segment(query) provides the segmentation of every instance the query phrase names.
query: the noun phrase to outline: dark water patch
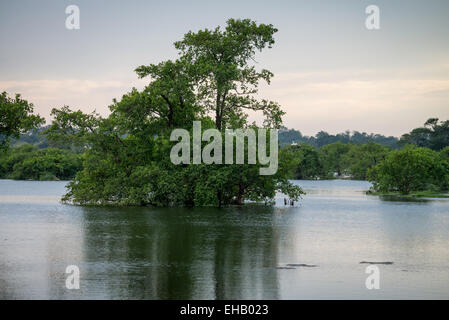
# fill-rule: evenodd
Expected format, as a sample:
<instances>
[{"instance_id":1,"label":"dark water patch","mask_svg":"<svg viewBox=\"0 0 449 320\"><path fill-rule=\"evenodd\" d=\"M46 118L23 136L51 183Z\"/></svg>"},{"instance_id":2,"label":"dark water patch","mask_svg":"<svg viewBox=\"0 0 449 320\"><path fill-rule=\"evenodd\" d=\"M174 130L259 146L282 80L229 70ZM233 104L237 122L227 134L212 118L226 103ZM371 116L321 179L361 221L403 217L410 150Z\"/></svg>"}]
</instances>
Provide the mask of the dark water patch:
<instances>
[{"instance_id":1,"label":"dark water patch","mask_svg":"<svg viewBox=\"0 0 449 320\"><path fill-rule=\"evenodd\" d=\"M360 264L376 264L387 265L391 265L394 263L389 261L383 262L377 262L365 261L361 261Z\"/></svg>"},{"instance_id":2,"label":"dark water patch","mask_svg":"<svg viewBox=\"0 0 449 320\"><path fill-rule=\"evenodd\" d=\"M379 199L383 201L394 202L402 202L421 203L427 203L432 200L428 198L413 197L409 196L391 195L381 195L380 194Z\"/></svg>"}]
</instances>

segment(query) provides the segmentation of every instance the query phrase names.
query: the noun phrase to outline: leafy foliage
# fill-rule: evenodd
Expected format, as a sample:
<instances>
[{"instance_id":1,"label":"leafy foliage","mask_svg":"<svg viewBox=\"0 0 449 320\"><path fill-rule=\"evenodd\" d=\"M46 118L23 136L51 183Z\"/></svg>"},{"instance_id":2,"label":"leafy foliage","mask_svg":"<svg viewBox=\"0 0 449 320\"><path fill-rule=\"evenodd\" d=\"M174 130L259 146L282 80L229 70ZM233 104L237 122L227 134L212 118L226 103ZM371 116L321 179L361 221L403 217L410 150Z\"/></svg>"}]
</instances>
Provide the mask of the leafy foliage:
<instances>
[{"instance_id":1,"label":"leafy foliage","mask_svg":"<svg viewBox=\"0 0 449 320\"><path fill-rule=\"evenodd\" d=\"M292 169L288 175L293 179L331 179L337 177L346 176L352 179L362 180L366 180L368 169L383 161L391 149L375 143L359 144L345 144L338 142L324 146L320 149L304 144L286 146L282 148L283 161L291 163Z\"/></svg>"},{"instance_id":2,"label":"leafy foliage","mask_svg":"<svg viewBox=\"0 0 449 320\"><path fill-rule=\"evenodd\" d=\"M69 151L55 148L39 149L37 147L27 144L12 148L3 154L0 158L0 178L9 178L21 180L31 179L32 180L67 180L72 179L81 168L81 155L75 154Z\"/></svg>"},{"instance_id":3,"label":"leafy foliage","mask_svg":"<svg viewBox=\"0 0 449 320\"><path fill-rule=\"evenodd\" d=\"M151 82L141 91L134 89L110 106L111 114L105 119L94 113L87 114L65 107L53 110L54 121L46 133L50 141L74 145L84 150L83 168L69 185L69 191L63 200L79 204L102 205L208 206L219 206L231 204L243 204L245 200L271 202L277 190L284 192L294 199L298 199L304 191L287 180L289 169L286 165L280 164L277 173L271 176L260 176L259 171L261 164L220 164L176 165L171 162L169 155L174 142L169 139L171 131L176 127L192 131L193 120L201 121L202 129L217 128L224 134L226 128L249 128L244 109L260 111L265 117L265 127L279 127L283 113L277 103L266 100L256 100L258 83L262 80L269 82L272 75L268 70L258 71L248 63L253 60L256 52L274 44L273 34L277 31L272 25L257 24L253 21L229 19L225 29L203 30L187 33L181 41L174 43L180 54L178 59L139 67L135 70L139 77L149 77Z\"/></svg>"},{"instance_id":4,"label":"leafy foliage","mask_svg":"<svg viewBox=\"0 0 449 320\"><path fill-rule=\"evenodd\" d=\"M439 152L441 158L445 160L449 163L449 146L448 146L444 148Z\"/></svg>"},{"instance_id":5,"label":"leafy foliage","mask_svg":"<svg viewBox=\"0 0 449 320\"><path fill-rule=\"evenodd\" d=\"M280 156L281 158L281 163L290 163L290 169L289 175L292 179L315 179L323 175L323 167L319 152L316 148L306 144L302 144L300 145L294 145L288 146L283 148Z\"/></svg>"},{"instance_id":6,"label":"leafy foliage","mask_svg":"<svg viewBox=\"0 0 449 320\"><path fill-rule=\"evenodd\" d=\"M284 113L276 102L257 99L259 81L263 80L269 84L273 74L265 69L257 71L254 65L250 65L250 61L255 61L255 55L257 51L261 51L267 47L271 48L275 41L273 36L278 30L271 25L259 24L248 19L229 19L224 30L218 27L213 30L204 29L197 32L188 32L181 41L175 42L175 48L179 50L181 57L180 61L185 61L194 67L189 68L190 76L194 81L194 90L197 94L197 103L206 112L211 113L215 118L216 127L220 130L226 127L241 127L246 118L245 109L262 111L266 118L264 125L278 128L282 121L281 117Z\"/></svg>"},{"instance_id":7,"label":"leafy foliage","mask_svg":"<svg viewBox=\"0 0 449 320\"><path fill-rule=\"evenodd\" d=\"M409 133L403 135L400 140L400 144L404 145L407 144L414 144L420 147L424 147L432 149L437 151L449 146L449 120L439 122L439 118L429 118L425 123L423 127L418 128L414 129Z\"/></svg>"},{"instance_id":8,"label":"leafy foliage","mask_svg":"<svg viewBox=\"0 0 449 320\"><path fill-rule=\"evenodd\" d=\"M407 146L404 149L391 152L386 159L368 171L369 180L373 182L374 190L382 192L386 192L397 191L405 195L413 191L430 190L443 190L448 188L449 180L449 163L440 157L438 153L427 148Z\"/></svg>"},{"instance_id":9,"label":"leafy foliage","mask_svg":"<svg viewBox=\"0 0 449 320\"><path fill-rule=\"evenodd\" d=\"M333 177L334 174L340 176L348 173L344 165L343 158L349 151L351 147L347 144L344 144L340 142L335 143L326 145L320 149L320 154L322 165L323 163L324 175L326 177Z\"/></svg>"},{"instance_id":10,"label":"leafy foliage","mask_svg":"<svg viewBox=\"0 0 449 320\"><path fill-rule=\"evenodd\" d=\"M5 91L0 94L0 149L8 147L11 136L12 137L18 138L21 134L45 122L45 120L38 115L33 115L33 104L29 103L18 94L13 98L9 97Z\"/></svg>"},{"instance_id":11,"label":"leafy foliage","mask_svg":"<svg viewBox=\"0 0 449 320\"><path fill-rule=\"evenodd\" d=\"M385 159L388 153L392 150L388 148L379 144L372 143L362 144L356 144L350 145L349 151L345 154L343 156L341 160L343 163L343 167L347 168L346 171L350 173L353 179L362 180L367 180L367 171L372 167L378 164Z\"/></svg>"}]
</instances>

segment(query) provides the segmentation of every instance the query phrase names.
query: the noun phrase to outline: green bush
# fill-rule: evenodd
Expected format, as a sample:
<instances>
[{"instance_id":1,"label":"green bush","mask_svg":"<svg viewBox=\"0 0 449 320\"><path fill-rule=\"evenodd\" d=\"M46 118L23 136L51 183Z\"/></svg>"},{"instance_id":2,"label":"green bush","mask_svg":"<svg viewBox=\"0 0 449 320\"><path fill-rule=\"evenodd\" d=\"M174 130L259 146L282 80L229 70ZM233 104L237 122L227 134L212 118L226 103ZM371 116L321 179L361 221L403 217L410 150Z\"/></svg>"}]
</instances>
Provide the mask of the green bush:
<instances>
[{"instance_id":1,"label":"green bush","mask_svg":"<svg viewBox=\"0 0 449 320\"><path fill-rule=\"evenodd\" d=\"M26 144L24 144L11 149L0 158L0 178L10 178L18 180L65 180L72 179L75 175L82 167L81 155L73 153L69 151L55 148L42 149Z\"/></svg>"},{"instance_id":2,"label":"green bush","mask_svg":"<svg viewBox=\"0 0 449 320\"><path fill-rule=\"evenodd\" d=\"M433 190L431 191L447 190L449 182L449 166L448 162L442 159L436 151L426 148L407 146L404 149L392 152L387 156L385 160L368 171L368 178L373 184L374 189L379 192L399 192L406 195L414 191Z\"/></svg>"}]
</instances>

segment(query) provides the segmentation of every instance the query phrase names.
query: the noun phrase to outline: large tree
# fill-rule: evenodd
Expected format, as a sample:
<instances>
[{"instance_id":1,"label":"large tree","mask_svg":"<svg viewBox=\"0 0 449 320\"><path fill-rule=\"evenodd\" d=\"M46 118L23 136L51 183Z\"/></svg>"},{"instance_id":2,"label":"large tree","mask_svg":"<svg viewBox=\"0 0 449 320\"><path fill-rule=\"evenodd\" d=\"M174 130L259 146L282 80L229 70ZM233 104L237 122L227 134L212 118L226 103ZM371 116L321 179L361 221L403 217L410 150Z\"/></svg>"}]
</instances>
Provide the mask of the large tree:
<instances>
[{"instance_id":1,"label":"large tree","mask_svg":"<svg viewBox=\"0 0 449 320\"><path fill-rule=\"evenodd\" d=\"M275 42L273 36L277 29L271 25L259 24L248 19L229 19L224 30L217 26L214 30L205 29L196 32L188 32L181 41L175 42L175 48L179 50L180 58L175 62L168 61L158 65L142 66L136 69L140 77L150 76L157 81L162 80L161 84L152 84L157 87L157 95L164 100L169 115L174 108L182 108L188 98L184 94L186 90L196 92L195 103L202 107L203 111L209 113L214 117L216 128L221 129L227 127L241 127L247 116L244 110L262 111L265 117L265 125L278 128L282 122L281 118L284 113L276 102L264 99L260 100L256 98L258 91L259 82L263 80L269 83L273 75L270 71L263 69L258 71L254 65L256 52L272 46Z\"/></svg>"},{"instance_id":2,"label":"large tree","mask_svg":"<svg viewBox=\"0 0 449 320\"><path fill-rule=\"evenodd\" d=\"M177 59L139 67L135 70L139 77L149 77L149 84L141 91L134 89L110 106L111 113L107 118L72 110L67 107L53 110L54 121L48 132L49 139L71 142L85 148L83 168L69 185L69 191L64 199L79 204L155 205L162 206L194 205L195 206L241 204L246 200L271 202L278 190L284 192L294 199L298 199L303 192L287 180L288 168L282 162L274 175L260 176L259 169L263 166L258 162L254 164L173 164L170 159L170 151L175 142L170 141L170 134L174 128L192 130L194 120L200 121L202 130L218 127L225 135L225 128L248 128L245 109L260 110L266 117L264 126L272 128L280 125L282 112L277 103L255 99L259 80L269 81L273 74L265 70L258 71L248 63L254 59L255 51L274 44L273 33L277 30L270 25L257 24L249 20L236 20L230 19L224 32L219 28L187 33L182 41L175 43L180 55Z\"/></svg>"}]
</instances>

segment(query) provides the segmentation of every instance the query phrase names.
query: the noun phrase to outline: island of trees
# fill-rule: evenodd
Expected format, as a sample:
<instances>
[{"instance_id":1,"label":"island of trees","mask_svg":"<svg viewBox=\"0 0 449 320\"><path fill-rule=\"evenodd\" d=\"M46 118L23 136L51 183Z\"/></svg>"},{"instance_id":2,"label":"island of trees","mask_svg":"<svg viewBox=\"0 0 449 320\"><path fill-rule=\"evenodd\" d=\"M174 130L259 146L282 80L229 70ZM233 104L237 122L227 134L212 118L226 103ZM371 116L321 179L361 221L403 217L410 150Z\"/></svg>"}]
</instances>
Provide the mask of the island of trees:
<instances>
[{"instance_id":1,"label":"island of trees","mask_svg":"<svg viewBox=\"0 0 449 320\"><path fill-rule=\"evenodd\" d=\"M329 179L340 178L368 180L373 183L373 194L443 194L449 189L449 122L433 118L426 121L423 127L415 129L399 138L350 131L334 135L321 131L313 137L303 136L299 131L282 127L283 111L277 102L258 98L258 86L261 81L269 83L274 74L265 69L258 70L253 62L257 52L273 47L276 30L272 25L259 24L248 19L242 20L229 19L225 28L206 29L185 34L183 39L173 44L178 51L178 58L136 68L137 77L148 78L148 85L141 91L133 89L111 104L109 117L102 117L95 113L86 114L66 106L52 110L53 119L50 125L44 126L44 119L33 113L33 105L17 95L13 98L4 91L0 96L0 178L43 180L69 180L68 191L63 200L74 204L93 205L217 206L242 203L246 201L272 202L277 191L283 192L292 199L298 200L304 192L297 186L291 183L290 179ZM191 131L193 121L201 121L201 129L216 128L224 134L226 129L257 128L257 124L248 122L246 110L258 111L264 115L263 127L279 129L279 167L276 174L269 176L258 175L261 164L219 164L174 165L170 160L170 149L175 143L169 139L172 129L181 128Z\"/></svg>"},{"instance_id":2,"label":"island of trees","mask_svg":"<svg viewBox=\"0 0 449 320\"><path fill-rule=\"evenodd\" d=\"M369 135L356 132L352 135L347 132L343 134L332 135L322 132L311 138L296 134L296 139L289 145L283 146L283 153L289 153L289 161L295 161L296 170L291 177L297 179L322 179L343 178L372 181L373 185L371 193L380 194L418 195L429 196L446 196L449 188L449 120L441 121L435 117L426 121L423 127L417 128L397 139L373 134ZM284 130L290 138L295 130ZM322 140L323 136L328 141L336 141L326 145ZM359 142L360 138L364 142Z\"/></svg>"}]
</instances>

